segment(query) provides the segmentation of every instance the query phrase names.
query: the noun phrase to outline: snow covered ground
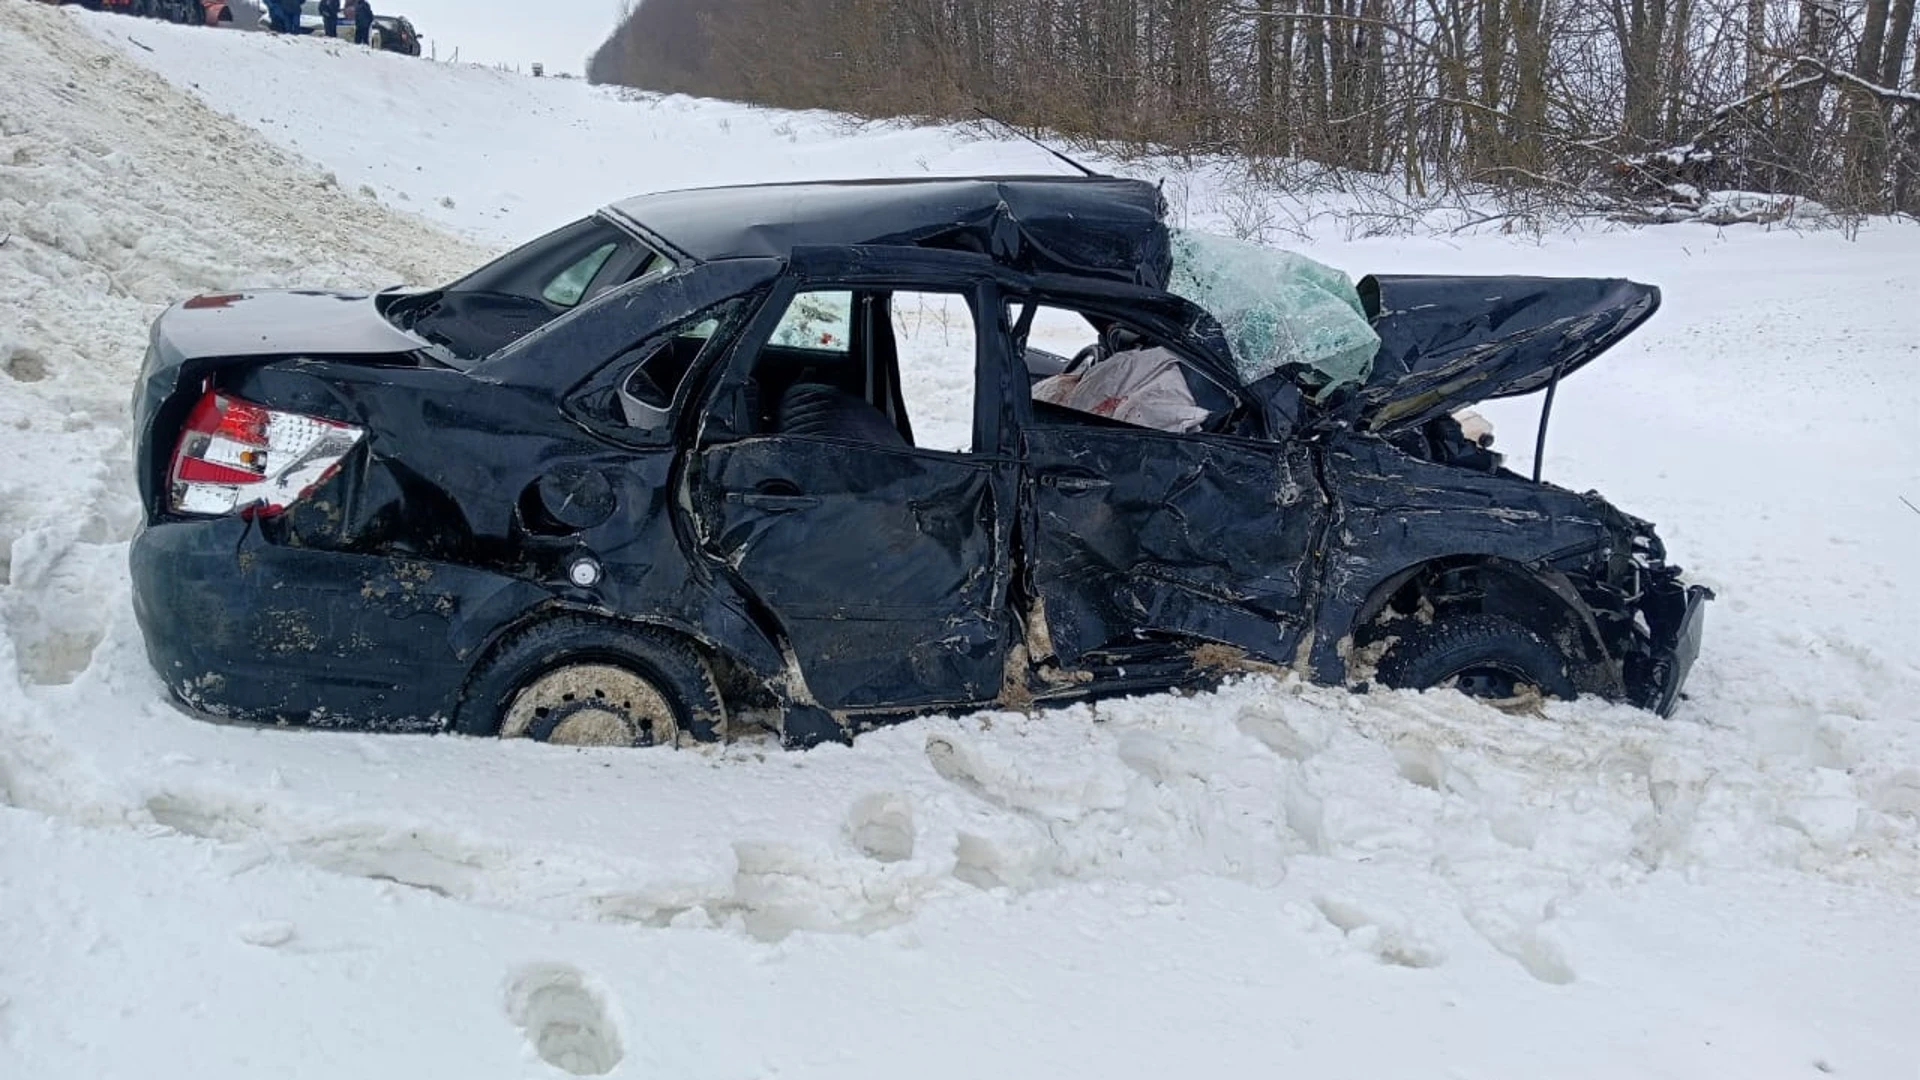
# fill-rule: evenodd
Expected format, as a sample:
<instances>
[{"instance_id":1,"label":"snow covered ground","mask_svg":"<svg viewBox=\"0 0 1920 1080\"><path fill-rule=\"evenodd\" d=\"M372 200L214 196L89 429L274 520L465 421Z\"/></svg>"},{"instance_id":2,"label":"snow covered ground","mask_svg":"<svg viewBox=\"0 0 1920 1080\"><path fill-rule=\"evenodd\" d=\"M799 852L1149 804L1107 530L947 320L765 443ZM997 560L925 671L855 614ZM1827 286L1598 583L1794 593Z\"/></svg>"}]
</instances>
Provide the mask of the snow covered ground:
<instances>
[{"instance_id":1,"label":"snow covered ground","mask_svg":"<svg viewBox=\"0 0 1920 1080\"><path fill-rule=\"evenodd\" d=\"M452 739L267 731L209 725L174 712L142 660L123 563L136 516L127 475L126 403L148 320L170 299L239 284L343 285L443 279L495 250L626 193L700 183L873 174L1058 171L1040 150L958 131L879 127L681 99L651 99L262 36L190 30L0 0L0 781L0 1078L568 1076L710 1078L1114 1076L1880 1078L1920 1077L1920 518L1899 500L1920 498L1920 227L1875 222L1860 235L1699 229L1346 242L1332 225L1302 250L1350 270L1625 274L1665 286L1666 311L1562 391L1546 471L1658 522L1677 557L1720 593L1690 700L1672 722L1585 701L1515 718L1446 694L1364 696L1257 678L1199 698L1157 697L1051 713L928 719L803 755L754 744L685 752L597 752ZM1193 225L1307 216L1299 202L1174 172L1168 187ZM1490 409L1523 463L1529 405Z\"/></svg>"}]
</instances>

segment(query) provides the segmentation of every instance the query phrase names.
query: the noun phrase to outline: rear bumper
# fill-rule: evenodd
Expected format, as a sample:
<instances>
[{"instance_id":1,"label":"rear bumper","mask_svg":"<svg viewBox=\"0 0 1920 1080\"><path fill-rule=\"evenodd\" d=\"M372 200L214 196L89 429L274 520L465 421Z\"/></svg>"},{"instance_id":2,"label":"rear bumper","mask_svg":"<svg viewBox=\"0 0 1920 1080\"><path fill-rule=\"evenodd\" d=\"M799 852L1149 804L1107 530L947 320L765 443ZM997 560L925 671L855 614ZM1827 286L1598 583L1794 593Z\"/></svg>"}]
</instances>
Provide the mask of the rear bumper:
<instances>
[{"instance_id":1,"label":"rear bumper","mask_svg":"<svg viewBox=\"0 0 1920 1080\"><path fill-rule=\"evenodd\" d=\"M1687 678L1702 648L1706 604L1715 597L1711 590L1701 586L1684 586L1673 572L1658 577L1644 599L1641 610L1649 629L1646 654L1630 658L1626 668L1629 695L1636 705L1669 717L1678 705Z\"/></svg>"},{"instance_id":2,"label":"rear bumper","mask_svg":"<svg viewBox=\"0 0 1920 1080\"><path fill-rule=\"evenodd\" d=\"M240 519L151 523L129 548L134 606L151 664L178 700L194 712L252 722L385 730L436 731L445 728L475 655L494 630L531 599L522 593L525 583L442 563L284 547L269 543Z\"/></svg>"}]
</instances>

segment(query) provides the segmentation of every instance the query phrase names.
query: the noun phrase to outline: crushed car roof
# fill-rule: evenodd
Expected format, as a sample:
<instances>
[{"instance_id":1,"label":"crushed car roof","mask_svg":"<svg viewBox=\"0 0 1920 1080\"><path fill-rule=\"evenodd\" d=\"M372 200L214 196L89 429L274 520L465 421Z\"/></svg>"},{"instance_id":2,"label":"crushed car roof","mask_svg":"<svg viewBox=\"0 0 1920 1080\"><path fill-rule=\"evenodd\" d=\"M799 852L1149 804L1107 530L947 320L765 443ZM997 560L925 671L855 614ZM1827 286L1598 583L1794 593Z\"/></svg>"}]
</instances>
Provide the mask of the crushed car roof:
<instances>
[{"instance_id":1,"label":"crushed car roof","mask_svg":"<svg viewBox=\"0 0 1920 1080\"><path fill-rule=\"evenodd\" d=\"M977 251L1021 270L1083 274L1163 288L1172 264L1164 201L1157 185L1115 177L1039 177L867 180L691 189L636 197L611 205L606 212L640 228L692 260L705 261L745 257L787 257L795 247L815 245L910 245Z\"/></svg>"}]
</instances>

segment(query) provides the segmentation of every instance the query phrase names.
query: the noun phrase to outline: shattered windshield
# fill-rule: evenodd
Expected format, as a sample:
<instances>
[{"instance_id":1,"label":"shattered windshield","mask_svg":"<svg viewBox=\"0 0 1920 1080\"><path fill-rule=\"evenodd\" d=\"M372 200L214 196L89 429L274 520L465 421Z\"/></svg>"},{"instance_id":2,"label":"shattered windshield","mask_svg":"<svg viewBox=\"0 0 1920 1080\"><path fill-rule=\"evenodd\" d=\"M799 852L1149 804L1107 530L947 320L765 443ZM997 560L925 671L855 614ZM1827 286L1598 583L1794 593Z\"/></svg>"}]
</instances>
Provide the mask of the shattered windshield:
<instances>
[{"instance_id":1,"label":"shattered windshield","mask_svg":"<svg viewBox=\"0 0 1920 1080\"><path fill-rule=\"evenodd\" d=\"M1167 290L1197 304L1215 316L1225 332L1238 374L1247 386L1292 365L1303 387L1322 401L1340 388L1361 385L1369 376L1380 341L1366 317L1355 285L1344 273L1297 254L1222 237L1184 230L1172 231L1173 270Z\"/></svg>"}]
</instances>

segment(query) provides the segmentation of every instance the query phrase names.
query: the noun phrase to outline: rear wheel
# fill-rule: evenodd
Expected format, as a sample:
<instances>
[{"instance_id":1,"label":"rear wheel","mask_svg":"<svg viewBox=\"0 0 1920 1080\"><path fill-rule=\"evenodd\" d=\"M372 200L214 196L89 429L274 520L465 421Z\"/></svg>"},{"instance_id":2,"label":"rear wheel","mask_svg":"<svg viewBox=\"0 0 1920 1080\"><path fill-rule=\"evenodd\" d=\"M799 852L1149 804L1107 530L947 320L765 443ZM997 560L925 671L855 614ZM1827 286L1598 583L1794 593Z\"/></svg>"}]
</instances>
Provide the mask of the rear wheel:
<instances>
[{"instance_id":1,"label":"rear wheel","mask_svg":"<svg viewBox=\"0 0 1920 1080\"><path fill-rule=\"evenodd\" d=\"M719 737L725 712L708 665L688 643L666 632L576 617L560 617L531 627L507 641L470 679L456 718L455 729L466 734L531 739L565 745L642 746L675 744L682 733L703 741Z\"/></svg>"},{"instance_id":2,"label":"rear wheel","mask_svg":"<svg viewBox=\"0 0 1920 1080\"><path fill-rule=\"evenodd\" d=\"M1407 632L1382 656L1377 670L1379 681L1392 688L1423 690L1448 686L1474 697L1496 701L1522 699L1533 693L1571 700L1578 693L1568 672L1567 658L1546 639L1512 619L1497 615L1476 614L1446 617Z\"/></svg>"}]
</instances>

